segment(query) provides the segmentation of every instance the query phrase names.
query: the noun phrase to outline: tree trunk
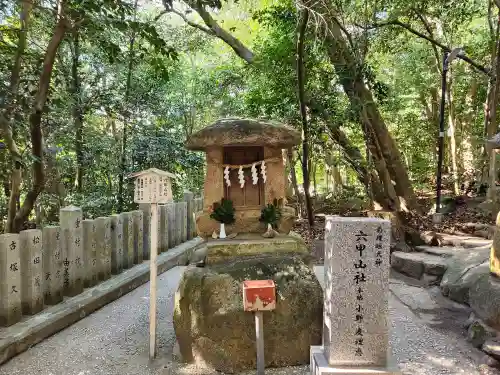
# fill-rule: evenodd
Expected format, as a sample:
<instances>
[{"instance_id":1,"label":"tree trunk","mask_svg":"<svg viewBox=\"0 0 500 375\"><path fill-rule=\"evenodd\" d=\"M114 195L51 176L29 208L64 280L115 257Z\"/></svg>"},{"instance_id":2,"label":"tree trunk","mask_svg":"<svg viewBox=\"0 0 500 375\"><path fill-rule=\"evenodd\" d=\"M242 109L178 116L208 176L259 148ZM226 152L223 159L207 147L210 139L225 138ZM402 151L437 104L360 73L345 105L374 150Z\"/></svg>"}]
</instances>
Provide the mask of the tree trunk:
<instances>
[{"instance_id":1,"label":"tree trunk","mask_svg":"<svg viewBox=\"0 0 500 375\"><path fill-rule=\"evenodd\" d=\"M309 161L309 134L305 96L305 83L306 79L305 74L304 56L305 34L309 17L308 9L301 12L301 17L298 30L297 49L297 65L298 91L301 117L302 119L302 136L303 158L302 163L303 179L304 193L309 225L311 228L314 224L314 218L310 193L310 178L308 165Z\"/></svg>"},{"instance_id":2,"label":"tree trunk","mask_svg":"<svg viewBox=\"0 0 500 375\"><path fill-rule=\"evenodd\" d=\"M30 133L31 137L33 161L32 165L33 173L33 182L30 190L27 194L23 203L14 218L9 229L10 232L21 232L24 223L28 218L34 207L37 197L43 189L44 185L43 156L43 138L41 126L42 113L47 99L55 58L61 42L67 30L66 21L62 17L57 24L45 52L42 70L39 81L39 86L34 101L32 112L30 116ZM19 191L19 185L16 187L12 186L12 191ZM21 171L19 168L19 178Z\"/></svg>"},{"instance_id":3,"label":"tree trunk","mask_svg":"<svg viewBox=\"0 0 500 375\"><path fill-rule=\"evenodd\" d=\"M20 29L18 35L18 44L11 72L10 87L7 95L5 99L5 103L0 113L0 127L11 156L12 162L12 168L10 181L11 185L9 191L7 222L4 229L5 232L12 232L14 219L17 211L17 204L20 192L21 179L22 157L14 138L12 127L11 118L16 106L16 100L19 85L22 59L26 46L27 36L32 5L31 1L23 1L20 16Z\"/></svg>"},{"instance_id":4,"label":"tree trunk","mask_svg":"<svg viewBox=\"0 0 500 375\"><path fill-rule=\"evenodd\" d=\"M74 30L73 35L73 45L72 68L72 80L73 88L72 86L73 102L73 115L75 134L75 149L77 164L76 168L75 185L77 192L81 193L83 184L84 164L83 141L83 133L84 120L81 96L81 84L79 74L80 47L79 34L79 30Z\"/></svg>"},{"instance_id":5,"label":"tree trunk","mask_svg":"<svg viewBox=\"0 0 500 375\"><path fill-rule=\"evenodd\" d=\"M124 186L124 178L126 171L126 157L128 137L128 122L130 118L129 113L129 100L131 84L134 56L134 47L136 35L135 31L133 31L129 42L129 56L127 76L125 95L124 101L125 107L124 121L122 138L120 167L118 187L118 212L122 212L124 208L124 198L123 194ZM134 9L134 18L136 17L137 11L138 0L135 0Z\"/></svg>"},{"instance_id":6,"label":"tree trunk","mask_svg":"<svg viewBox=\"0 0 500 375\"><path fill-rule=\"evenodd\" d=\"M497 32L496 50L495 67L496 76L497 78L494 83L491 96L491 100L489 104L490 111L488 131L488 138L490 138L496 134L498 128L497 125L497 110L500 85L500 63L500 39ZM492 148L489 152L489 171L488 175L489 179L489 185L487 193L487 199L492 202L496 202L496 152ZM498 21L498 25L500 28L500 11L499 9Z\"/></svg>"},{"instance_id":7,"label":"tree trunk","mask_svg":"<svg viewBox=\"0 0 500 375\"><path fill-rule=\"evenodd\" d=\"M343 35L340 27L333 16L327 16L315 27L319 37L325 40L328 56L351 103L352 108L358 112L360 122L365 133L370 132L374 137L375 144L378 144L384 163L378 163L379 167L385 165L391 181L394 181L394 188L401 203L401 207L421 212L421 208L418 204L407 172L396 144L383 120L371 93L364 83L362 74L359 70L360 63L356 60L355 55L349 48ZM334 9L330 9L329 2L314 2L307 0L303 0L304 8L309 8L317 14L330 15L336 14ZM379 176L385 176L386 170L379 170Z\"/></svg>"},{"instance_id":8,"label":"tree trunk","mask_svg":"<svg viewBox=\"0 0 500 375\"><path fill-rule=\"evenodd\" d=\"M300 207L299 214L300 215L304 203L300 192L298 186L296 173L294 159L293 155L293 151L290 147L288 150L287 148L287 156L288 162L290 166L290 172L291 180L295 196L296 196Z\"/></svg>"}]
</instances>

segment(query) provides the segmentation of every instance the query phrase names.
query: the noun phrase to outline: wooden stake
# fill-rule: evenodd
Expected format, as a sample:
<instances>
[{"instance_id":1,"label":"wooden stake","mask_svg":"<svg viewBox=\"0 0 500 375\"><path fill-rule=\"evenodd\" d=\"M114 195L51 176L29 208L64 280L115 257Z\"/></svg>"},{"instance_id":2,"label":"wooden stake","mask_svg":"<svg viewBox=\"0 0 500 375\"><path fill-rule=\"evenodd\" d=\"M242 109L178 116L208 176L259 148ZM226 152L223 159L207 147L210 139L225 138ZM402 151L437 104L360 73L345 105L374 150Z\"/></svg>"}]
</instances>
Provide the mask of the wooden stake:
<instances>
[{"instance_id":1,"label":"wooden stake","mask_svg":"<svg viewBox=\"0 0 500 375\"><path fill-rule=\"evenodd\" d=\"M156 354L156 292L157 270L157 233L158 217L157 204L152 202L151 206L151 210L150 251L150 307L149 311L150 333L150 360L154 359Z\"/></svg>"},{"instance_id":2,"label":"wooden stake","mask_svg":"<svg viewBox=\"0 0 500 375\"><path fill-rule=\"evenodd\" d=\"M257 375L264 375L265 371L264 350L264 342L263 319L263 311L256 311L255 314L256 341L257 363Z\"/></svg>"}]
</instances>

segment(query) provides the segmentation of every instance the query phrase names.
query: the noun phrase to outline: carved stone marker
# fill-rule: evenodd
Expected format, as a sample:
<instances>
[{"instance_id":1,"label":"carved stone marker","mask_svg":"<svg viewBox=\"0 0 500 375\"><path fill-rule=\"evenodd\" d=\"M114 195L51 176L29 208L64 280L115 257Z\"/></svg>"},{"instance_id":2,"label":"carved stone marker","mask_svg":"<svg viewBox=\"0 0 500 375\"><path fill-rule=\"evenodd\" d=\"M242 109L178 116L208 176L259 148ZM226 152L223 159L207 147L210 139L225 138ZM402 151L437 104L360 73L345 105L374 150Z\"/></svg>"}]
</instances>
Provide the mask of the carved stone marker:
<instances>
[{"instance_id":1,"label":"carved stone marker","mask_svg":"<svg viewBox=\"0 0 500 375\"><path fill-rule=\"evenodd\" d=\"M132 214L129 212L125 212L120 214L121 222L122 220L123 236L123 251L122 262L124 270L125 269L133 267L134 244L133 239L134 241L133 232L133 223Z\"/></svg>"},{"instance_id":2,"label":"carved stone marker","mask_svg":"<svg viewBox=\"0 0 500 375\"><path fill-rule=\"evenodd\" d=\"M20 320L22 315L21 304L21 268L19 234L0 234L0 326L9 326L16 323Z\"/></svg>"},{"instance_id":3,"label":"carved stone marker","mask_svg":"<svg viewBox=\"0 0 500 375\"><path fill-rule=\"evenodd\" d=\"M374 218L334 217L328 216L326 221L325 244L325 278L323 347L311 347L311 374L317 375L326 374L344 375L361 373L366 374L395 375L400 373L390 362L390 356L388 324L388 315L390 236L390 221Z\"/></svg>"},{"instance_id":4,"label":"carved stone marker","mask_svg":"<svg viewBox=\"0 0 500 375\"><path fill-rule=\"evenodd\" d=\"M98 272L98 279L101 281L109 279L111 275L111 238L110 217L100 217L95 220L96 228L96 236Z\"/></svg>"},{"instance_id":5,"label":"carved stone marker","mask_svg":"<svg viewBox=\"0 0 500 375\"><path fill-rule=\"evenodd\" d=\"M194 211L194 195L192 192L186 191L184 193L184 200L186 203L186 240L189 240L193 238L194 226L194 219L193 215Z\"/></svg>"},{"instance_id":6,"label":"carved stone marker","mask_svg":"<svg viewBox=\"0 0 500 375\"><path fill-rule=\"evenodd\" d=\"M20 234L21 258L21 290L22 308L23 314L35 314L43 310L43 268L42 245L42 230L32 229L23 231Z\"/></svg>"},{"instance_id":7,"label":"carved stone marker","mask_svg":"<svg viewBox=\"0 0 500 375\"><path fill-rule=\"evenodd\" d=\"M83 234L82 227L82 212L80 208L73 206L69 206L60 209L60 220L63 239L63 281L64 295L70 296L74 296L82 292L84 288L84 278L83 251L82 238Z\"/></svg>"},{"instance_id":8,"label":"carved stone marker","mask_svg":"<svg viewBox=\"0 0 500 375\"><path fill-rule=\"evenodd\" d=\"M47 226L43 228L42 236L43 240L43 272L44 278L43 282L44 288L44 302L48 305L54 305L63 301L63 265L62 242L61 228L58 226Z\"/></svg>"},{"instance_id":9,"label":"carved stone marker","mask_svg":"<svg viewBox=\"0 0 500 375\"><path fill-rule=\"evenodd\" d=\"M123 231L123 227L122 220L120 215L115 214L110 217L111 223L110 229L111 233L111 270L112 274L120 274L123 270Z\"/></svg>"},{"instance_id":10,"label":"carved stone marker","mask_svg":"<svg viewBox=\"0 0 500 375\"><path fill-rule=\"evenodd\" d=\"M167 233L168 245L168 249L173 248L175 245L175 203L169 203L164 206L166 206L167 220Z\"/></svg>"},{"instance_id":11,"label":"carved stone marker","mask_svg":"<svg viewBox=\"0 0 500 375\"><path fill-rule=\"evenodd\" d=\"M143 211L137 210L132 212L133 222L134 247L134 263L139 264L143 262L143 258L144 254L143 249L144 240L143 235Z\"/></svg>"},{"instance_id":12,"label":"carved stone marker","mask_svg":"<svg viewBox=\"0 0 500 375\"><path fill-rule=\"evenodd\" d=\"M150 244L149 246L150 241L151 219L151 211L150 204L144 203L139 204L139 208L143 213L143 260L150 260Z\"/></svg>"},{"instance_id":13,"label":"carved stone marker","mask_svg":"<svg viewBox=\"0 0 500 375\"><path fill-rule=\"evenodd\" d=\"M158 230L158 254L167 251L169 247L169 235L168 218L167 205L158 205L158 215L159 219Z\"/></svg>"},{"instance_id":14,"label":"carved stone marker","mask_svg":"<svg viewBox=\"0 0 500 375\"><path fill-rule=\"evenodd\" d=\"M180 215L179 219L181 228L180 233L180 239L179 243L183 243L187 241L188 240L187 235L187 226L188 222L187 221L188 215L187 202L180 202Z\"/></svg>"},{"instance_id":15,"label":"carved stone marker","mask_svg":"<svg viewBox=\"0 0 500 375\"><path fill-rule=\"evenodd\" d=\"M82 223L83 235L84 257L84 261L85 273L84 277L85 287L90 287L95 286L98 282L98 264L97 255L96 232L96 225L94 220L83 220Z\"/></svg>"}]
</instances>

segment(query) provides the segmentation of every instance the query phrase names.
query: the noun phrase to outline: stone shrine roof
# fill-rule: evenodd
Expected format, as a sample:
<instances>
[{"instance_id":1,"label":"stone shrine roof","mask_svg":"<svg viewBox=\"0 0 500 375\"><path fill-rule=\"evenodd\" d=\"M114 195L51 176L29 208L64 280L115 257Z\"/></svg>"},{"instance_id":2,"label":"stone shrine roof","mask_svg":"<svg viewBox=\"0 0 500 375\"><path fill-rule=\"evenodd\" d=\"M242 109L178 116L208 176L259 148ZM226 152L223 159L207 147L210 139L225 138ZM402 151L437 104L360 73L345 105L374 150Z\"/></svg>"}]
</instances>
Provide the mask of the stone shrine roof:
<instances>
[{"instance_id":1,"label":"stone shrine roof","mask_svg":"<svg viewBox=\"0 0 500 375\"><path fill-rule=\"evenodd\" d=\"M292 128L278 122L267 120L263 120L239 118L223 118L208 126L194 134L188 139L185 145L187 149L199 151L212 147L237 146L266 146L276 148L287 148L301 143L301 134Z\"/></svg>"}]
</instances>

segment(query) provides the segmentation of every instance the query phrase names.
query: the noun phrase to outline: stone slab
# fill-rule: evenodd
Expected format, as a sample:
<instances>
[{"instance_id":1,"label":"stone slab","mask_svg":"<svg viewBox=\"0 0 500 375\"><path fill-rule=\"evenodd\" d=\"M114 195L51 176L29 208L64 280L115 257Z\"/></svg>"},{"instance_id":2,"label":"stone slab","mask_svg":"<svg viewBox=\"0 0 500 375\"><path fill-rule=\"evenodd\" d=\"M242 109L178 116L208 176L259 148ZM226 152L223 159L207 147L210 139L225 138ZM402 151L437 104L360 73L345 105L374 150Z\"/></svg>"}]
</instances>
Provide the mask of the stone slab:
<instances>
[{"instance_id":1,"label":"stone slab","mask_svg":"<svg viewBox=\"0 0 500 375\"><path fill-rule=\"evenodd\" d=\"M167 226L168 248L169 249L175 246L175 213L175 203L168 203L167 205L166 203L167 225Z\"/></svg>"},{"instance_id":2,"label":"stone slab","mask_svg":"<svg viewBox=\"0 0 500 375\"><path fill-rule=\"evenodd\" d=\"M330 366L324 354L323 347L319 346L312 346L311 349L311 359L310 359L311 375L402 375L402 373L397 366L391 363L392 359L388 359L389 365L384 367L363 367L359 368L347 367L336 367Z\"/></svg>"},{"instance_id":3,"label":"stone slab","mask_svg":"<svg viewBox=\"0 0 500 375\"><path fill-rule=\"evenodd\" d=\"M180 225L180 238L179 243L182 243L187 241L187 202L181 202L179 203L180 207L180 215L179 219Z\"/></svg>"},{"instance_id":4,"label":"stone slab","mask_svg":"<svg viewBox=\"0 0 500 375\"><path fill-rule=\"evenodd\" d=\"M122 222L123 234L123 250L122 263L124 269L131 268L133 265L134 245L133 228L133 220L131 212L125 212L120 214Z\"/></svg>"},{"instance_id":5,"label":"stone slab","mask_svg":"<svg viewBox=\"0 0 500 375\"><path fill-rule=\"evenodd\" d=\"M445 273L448 266L448 260L440 256L426 253L408 253L396 251L391 254L391 264L392 268L399 272L407 275L416 279L420 279L424 273L435 276L441 276Z\"/></svg>"},{"instance_id":6,"label":"stone slab","mask_svg":"<svg viewBox=\"0 0 500 375\"><path fill-rule=\"evenodd\" d=\"M22 308L23 314L33 315L43 310L44 305L43 286L44 279L43 274L42 231L37 229L31 229L20 232L21 264L20 268L21 274L21 290Z\"/></svg>"},{"instance_id":7,"label":"stone slab","mask_svg":"<svg viewBox=\"0 0 500 375\"><path fill-rule=\"evenodd\" d=\"M193 214L194 212L194 195L192 192L186 191L184 193L184 200L186 203L186 236L187 240L189 240L193 238L193 234L194 218Z\"/></svg>"},{"instance_id":8,"label":"stone slab","mask_svg":"<svg viewBox=\"0 0 500 375\"><path fill-rule=\"evenodd\" d=\"M388 309L390 263L389 262L391 232L390 221L376 218L342 217L327 216L325 226L325 291L323 345L328 364L333 367L351 366L362 367L387 367L387 355L389 346Z\"/></svg>"},{"instance_id":9,"label":"stone slab","mask_svg":"<svg viewBox=\"0 0 500 375\"><path fill-rule=\"evenodd\" d=\"M98 283L98 264L97 255L96 232L96 228L95 221L87 219L82 221L83 240L84 262L85 271L84 280L84 285L86 288L94 286Z\"/></svg>"},{"instance_id":10,"label":"stone slab","mask_svg":"<svg viewBox=\"0 0 500 375\"><path fill-rule=\"evenodd\" d=\"M158 205L158 220L159 218L158 227L158 254L167 251L169 247L169 235L168 218L167 205Z\"/></svg>"},{"instance_id":11,"label":"stone slab","mask_svg":"<svg viewBox=\"0 0 500 375\"><path fill-rule=\"evenodd\" d=\"M0 364L4 363L13 357L27 350L34 345L46 338L78 321L96 310L149 281L149 261L144 263L122 273L92 288L77 296L70 298L59 304L46 309L42 313L7 328L0 330ZM158 256L158 275L176 266L186 264L186 259L190 258L192 250L203 242L200 238L196 238L173 249L167 253Z\"/></svg>"},{"instance_id":12,"label":"stone slab","mask_svg":"<svg viewBox=\"0 0 500 375\"><path fill-rule=\"evenodd\" d=\"M134 264L138 264L142 263L144 254L143 245L144 247L143 226L143 211L137 210L132 212L133 222L134 246Z\"/></svg>"},{"instance_id":13,"label":"stone slab","mask_svg":"<svg viewBox=\"0 0 500 375\"><path fill-rule=\"evenodd\" d=\"M151 217L151 213L150 204L139 204L139 208L143 213L143 260L150 260L150 245Z\"/></svg>"},{"instance_id":14,"label":"stone slab","mask_svg":"<svg viewBox=\"0 0 500 375\"><path fill-rule=\"evenodd\" d=\"M98 277L99 281L108 280L111 276L111 219L108 217L100 217L95 220L96 228L96 246L98 270Z\"/></svg>"},{"instance_id":15,"label":"stone slab","mask_svg":"<svg viewBox=\"0 0 500 375\"><path fill-rule=\"evenodd\" d=\"M285 254L296 253L309 253L302 239L294 236L286 235L279 235L274 238L265 238L260 235L254 234L246 234L244 235L239 235L233 239L221 239L215 240L211 239L207 241L207 251L206 264L212 264L217 263L235 258L265 254L274 254L281 253Z\"/></svg>"},{"instance_id":16,"label":"stone slab","mask_svg":"<svg viewBox=\"0 0 500 375\"><path fill-rule=\"evenodd\" d=\"M63 261L61 228L58 226L48 226L43 228L42 232L43 244L43 259L44 281L44 302L48 305L53 305L59 303L63 300Z\"/></svg>"},{"instance_id":17,"label":"stone slab","mask_svg":"<svg viewBox=\"0 0 500 375\"><path fill-rule=\"evenodd\" d=\"M175 222L174 233L174 246L175 246L179 245L182 241L182 235L183 215L183 203L185 202L179 202L175 203L175 217L174 224Z\"/></svg>"},{"instance_id":18,"label":"stone slab","mask_svg":"<svg viewBox=\"0 0 500 375\"><path fill-rule=\"evenodd\" d=\"M69 206L60 209L60 220L63 239L63 281L64 295L69 296L74 296L82 292L84 288L84 279L83 252L83 247L82 240L83 236L82 223L82 210L74 206Z\"/></svg>"},{"instance_id":19,"label":"stone slab","mask_svg":"<svg viewBox=\"0 0 500 375\"><path fill-rule=\"evenodd\" d=\"M414 247L418 251L426 253L443 257L451 257L459 253L466 251L466 249L462 247L446 246L439 247L435 246L419 245Z\"/></svg>"},{"instance_id":20,"label":"stone slab","mask_svg":"<svg viewBox=\"0 0 500 375\"><path fill-rule=\"evenodd\" d=\"M115 275L120 274L123 270L123 227L120 215L115 214L110 216L111 223L110 227L111 235L111 273Z\"/></svg>"},{"instance_id":21,"label":"stone slab","mask_svg":"<svg viewBox=\"0 0 500 375\"><path fill-rule=\"evenodd\" d=\"M20 243L18 234L0 234L0 326L8 326L18 322L22 318L21 297L21 270Z\"/></svg>"}]
</instances>

